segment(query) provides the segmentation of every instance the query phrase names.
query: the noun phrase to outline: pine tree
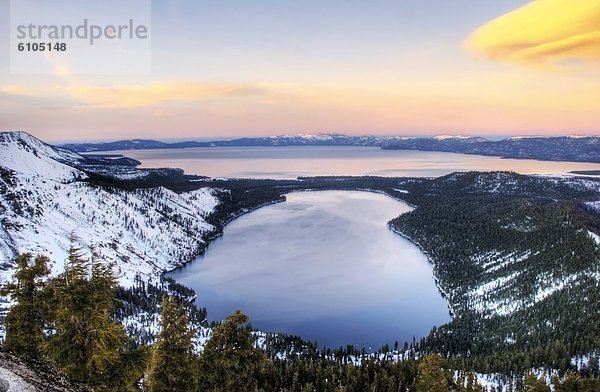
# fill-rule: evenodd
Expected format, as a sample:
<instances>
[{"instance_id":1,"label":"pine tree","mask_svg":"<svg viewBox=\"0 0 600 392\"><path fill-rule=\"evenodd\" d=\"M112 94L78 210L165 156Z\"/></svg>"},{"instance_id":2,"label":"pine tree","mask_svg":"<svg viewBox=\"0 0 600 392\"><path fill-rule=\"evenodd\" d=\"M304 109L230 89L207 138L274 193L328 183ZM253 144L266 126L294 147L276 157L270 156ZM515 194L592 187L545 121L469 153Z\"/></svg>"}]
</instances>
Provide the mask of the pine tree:
<instances>
[{"instance_id":1,"label":"pine tree","mask_svg":"<svg viewBox=\"0 0 600 392\"><path fill-rule=\"evenodd\" d=\"M41 351L40 347L45 337L43 330L45 318L45 305L41 294L46 283L45 278L50 274L47 266L48 258L44 256L37 256L32 264L32 256L29 252L17 256L16 261L18 269L15 275L16 283L7 283L0 291L0 295L11 297L16 303L7 314L5 322L6 330L6 338L4 344L5 349L21 357L31 359L39 358Z\"/></svg>"},{"instance_id":2,"label":"pine tree","mask_svg":"<svg viewBox=\"0 0 600 392\"><path fill-rule=\"evenodd\" d=\"M538 380L535 375L530 373L525 377L524 384L524 392L550 392L550 389L546 383L543 377Z\"/></svg>"},{"instance_id":3,"label":"pine tree","mask_svg":"<svg viewBox=\"0 0 600 392\"><path fill-rule=\"evenodd\" d=\"M99 387L112 385L115 381L114 366L121 366L120 359L128 339L121 323L113 320L116 280L112 271L112 265L101 261L96 251L92 246L91 271L91 277L88 284L90 308L90 317L88 321L88 339L90 347L87 365L87 371L95 382L91 384Z\"/></svg>"},{"instance_id":4,"label":"pine tree","mask_svg":"<svg viewBox=\"0 0 600 392\"><path fill-rule=\"evenodd\" d=\"M473 372L469 372L467 376L465 391L468 392L475 392L484 391L484 388L477 382L475 374Z\"/></svg>"},{"instance_id":5,"label":"pine tree","mask_svg":"<svg viewBox=\"0 0 600 392\"><path fill-rule=\"evenodd\" d=\"M260 374L267 362L266 355L260 350L254 347L254 339L251 333L245 326L249 318L238 310L224 320L222 324L215 328L212 338L208 341L200 358L199 372L200 382L200 391L229 392L240 392L257 391L259 382Z\"/></svg>"},{"instance_id":6,"label":"pine tree","mask_svg":"<svg viewBox=\"0 0 600 392\"><path fill-rule=\"evenodd\" d=\"M88 291L87 272L89 268L89 263L83 259L80 249L72 245L69 250L68 262L64 272L55 279L52 284L54 313L54 328L56 332L45 346L45 352L70 379L80 382L89 382L89 376L86 370L87 359L89 358L89 347L87 341L87 324L91 311L88 299Z\"/></svg>"},{"instance_id":7,"label":"pine tree","mask_svg":"<svg viewBox=\"0 0 600 392\"><path fill-rule=\"evenodd\" d=\"M195 390L194 373L194 360L192 350L192 338L195 332L189 325L187 316L182 308L173 296L164 297L162 302L161 331L153 351L148 372L147 388L148 392L156 392L179 391L183 392Z\"/></svg>"},{"instance_id":8,"label":"pine tree","mask_svg":"<svg viewBox=\"0 0 600 392\"><path fill-rule=\"evenodd\" d=\"M468 377L467 375L466 390L468 392L475 392L475 377L473 372L469 372Z\"/></svg>"},{"instance_id":9,"label":"pine tree","mask_svg":"<svg viewBox=\"0 0 600 392\"><path fill-rule=\"evenodd\" d=\"M53 321L56 332L44 347L46 353L70 379L92 385L98 390L108 390L123 380L114 379L111 368L118 364L121 353L128 341L122 326L111 319L113 308L115 281L111 268L99 260L93 248L91 261L84 259L79 248L71 246L65 271L54 280L52 286Z\"/></svg>"},{"instance_id":10,"label":"pine tree","mask_svg":"<svg viewBox=\"0 0 600 392\"><path fill-rule=\"evenodd\" d=\"M449 376L448 371L443 368L444 362L441 356L434 354L429 354L421 360L418 366L418 377L416 387L417 392L447 392L449 389Z\"/></svg>"}]
</instances>

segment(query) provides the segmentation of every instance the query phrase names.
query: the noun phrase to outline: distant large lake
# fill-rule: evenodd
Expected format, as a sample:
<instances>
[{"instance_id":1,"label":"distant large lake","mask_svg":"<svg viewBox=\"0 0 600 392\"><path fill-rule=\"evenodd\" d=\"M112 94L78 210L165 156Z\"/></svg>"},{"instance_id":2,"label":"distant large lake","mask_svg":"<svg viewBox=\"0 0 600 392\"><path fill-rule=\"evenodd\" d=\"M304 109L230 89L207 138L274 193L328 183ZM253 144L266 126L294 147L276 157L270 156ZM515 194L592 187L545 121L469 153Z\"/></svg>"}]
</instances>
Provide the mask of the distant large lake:
<instances>
[{"instance_id":1,"label":"distant large lake","mask_svg":"<svg viewBox=\"0 0 600 392\"><path fill-rule=\"evenodd\" d=\"M383 150L373 147L215 147L205 148L153 150L130 150L117 152L141 161L143 167L174 167L184 169L186 173L215 177L294 178L301 176L340 175L356 175L437 177L457 171L513 171L525 174L551 174L564 173L574 170L600 170L600 164L507 159L493 157L437 152Z\"/></svg>"},{"instance_id":2,"label":"distant large lake","mask_svg":"<svg viewBox=\"0 0 600 392\"><path fill-rule=\"evenodd\" d=\"M288 193L286 202L265 207L240 217L225 227L223 236L212 242L205 253L186 267L169 274L179 282L196 290L199 305L207 307L210 320L220 320L238 308L249 315L254 326L263 330L296 334L329 347L350 344L375 349L386 343L402 342L425 336L433 325L440 325L450 320L447 304L435 287L431 266L426 257L414 244L388 229L387 221L411 209L407 205L384 195L364 192L334 191Z\"/></svg>"}]
</instances>

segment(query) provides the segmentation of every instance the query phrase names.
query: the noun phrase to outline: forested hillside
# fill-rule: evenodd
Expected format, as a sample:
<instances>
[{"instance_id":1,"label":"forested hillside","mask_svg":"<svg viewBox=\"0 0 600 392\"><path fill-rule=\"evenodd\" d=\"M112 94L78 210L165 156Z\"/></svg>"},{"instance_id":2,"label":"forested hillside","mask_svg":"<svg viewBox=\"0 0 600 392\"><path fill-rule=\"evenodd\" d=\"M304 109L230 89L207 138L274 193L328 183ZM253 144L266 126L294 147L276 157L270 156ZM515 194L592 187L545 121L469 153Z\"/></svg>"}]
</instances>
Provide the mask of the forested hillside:
<instances>
[{"instance_id":1,"label":"forested hillside","mask_svg":"<svg viewBox=\"0 0 600 392\"><path fill-rule=\"evenodd\" d=\"M408 192L404 198L416 205L416 209L393 220L389 226L405 235L427 252L434 265L436 277L442 290L447 295L455 318L450 324L441 327L424 340L421 349L441 353L484 372L507 372L545 366L563 370L569 367L573 356L595 353L600 344L600 305L598 291L600 272L600 248L597 239L599 216L588 203L598 199L599 184L591 181L574 181L521 176L507 173L486 174L470 173L452 175L428 182L407 181L403 186Z\"/></svg>"}]
</instances>

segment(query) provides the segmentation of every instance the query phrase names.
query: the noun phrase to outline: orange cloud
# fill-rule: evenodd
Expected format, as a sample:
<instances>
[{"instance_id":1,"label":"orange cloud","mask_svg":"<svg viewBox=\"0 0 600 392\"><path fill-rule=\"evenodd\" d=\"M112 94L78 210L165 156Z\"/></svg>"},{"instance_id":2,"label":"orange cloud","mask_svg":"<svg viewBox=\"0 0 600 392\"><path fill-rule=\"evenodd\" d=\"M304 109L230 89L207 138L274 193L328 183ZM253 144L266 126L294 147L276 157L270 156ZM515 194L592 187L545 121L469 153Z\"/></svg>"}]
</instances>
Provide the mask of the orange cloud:
<instances>
[{"instance_id":1,"label":"orange cloud","mask_svg":"<svg viewBox=\"0 0 600 392\"><path fill-rule=\"evenodd\" d=\"M538 0L529 3L518 9L501 16L487 23L472 34L467 41L468 48L488 59L526 64L559 64L563 62L600 60L600 0Z\"/></svg>"},{"instance_id":2,"label":"orange cloud","mask_svg":"<svg viewBox=\"0 0 600 392\"><path fill-rule=\"evenodd\" d=\"M266 84L220 83L190 80L170 81L124 85L106 85L90 84L82 75L78 76L72 73L68 63L63 61L57 56L46 53L45 57L52 69L52 74L61 82L52 84L38 84L35 89L20 85L14 85L0 86L0 93L15 96L48 97L62 97L71 99L76 109L89 108L107 108L123 109L145 107L156 107L173 102L198 101L214 98L240 97L265 97L281 93L283 90Z\"/></svg>"},{"instance_id":3,"label":"orange cloud","mask_svg":"<svg viewBox=\"0 0 600 392\"><path fill-rule=\"evenodd\" d=\"M17 96L36 96L37 92L34 89L23 86L17 85L4 85L0 87L0 93L3 94Z\"/></svg>"},{"instance_id":4,"label":"orange cloud","mask_svg":"<svg viewBox=\"0 0 600 392\"><path fill-rule=\"evenodd\" d=\"M157 106L165 103L179 101L192 101L220 97L242 97L266 95L270 93L270 89L252 85L239 85L193 82L182 82L172 82L154 83L145 85L113 86L109 87L101 86L94 86L79 84L73 85L68 88L69 93L86 107L118 108L127 108L151 106Z\"/></svg>"}]
</instances>

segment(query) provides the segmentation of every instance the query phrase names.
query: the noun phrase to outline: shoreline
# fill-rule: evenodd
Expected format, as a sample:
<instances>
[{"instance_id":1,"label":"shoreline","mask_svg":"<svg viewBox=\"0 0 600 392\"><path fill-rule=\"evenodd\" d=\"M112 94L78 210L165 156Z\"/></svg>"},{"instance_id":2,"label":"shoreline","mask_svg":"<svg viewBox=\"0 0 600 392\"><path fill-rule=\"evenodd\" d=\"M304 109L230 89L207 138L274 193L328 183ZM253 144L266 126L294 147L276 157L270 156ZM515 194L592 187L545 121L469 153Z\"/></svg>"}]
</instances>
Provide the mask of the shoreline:
<instances>
[{"instance_id":1,"label":"shoreline","mask_svg":"<svg viewBox=\"0 0 600 392\"><path fill-rule=\"evenodd\" d=\"M395 233L406 239L410 242L418 247L427 257L428 262L433 266L433 278L438 291L441 295L448 303L448 308L450 315L452 319L456 318L456 312L452 306L451 301L451 296L440 286L439 279L436 275L436 271L435 264L431 258L428 252L421 247L421 245L414 241L412 238L398 230L388 223L388 228Z\"/></svg>"}]
</instances>

